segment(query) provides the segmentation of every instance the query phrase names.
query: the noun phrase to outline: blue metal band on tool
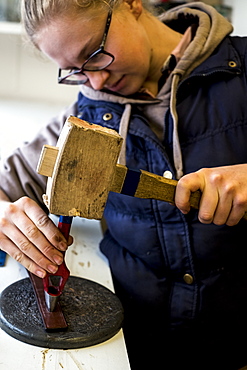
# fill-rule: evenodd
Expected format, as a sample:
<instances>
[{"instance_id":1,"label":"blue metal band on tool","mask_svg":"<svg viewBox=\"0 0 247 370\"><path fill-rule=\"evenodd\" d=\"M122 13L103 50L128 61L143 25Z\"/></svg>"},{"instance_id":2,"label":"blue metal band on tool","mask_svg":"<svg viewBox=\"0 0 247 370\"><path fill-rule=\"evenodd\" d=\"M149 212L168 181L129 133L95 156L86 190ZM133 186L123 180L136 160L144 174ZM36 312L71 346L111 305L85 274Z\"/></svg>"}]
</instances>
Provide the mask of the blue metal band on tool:
<instances>
[{"instance_id":1,"label":"blue metal band on tool","mask_svg":"<svg viewBox=\"0 0 247 370\"><path fill-rule=\"evenodd\" d=\"M0 250L0 267L3 267L5 264L6 257L6 253L4 251Z\"/></svg>"},{"instance_id":2,"label":"blue metal band on tool","mask_svg":"<svg viewBox=\"0 0 247 370\"><path fill-rule=\"evenodd\" d=\"M128 169L126 175L123 185L122 189L121 194L132 196L134 196L138 186L140 180L141 172L142 171L138 170Z\"/></svg>"},{"instance_id":3,"label":"blue metal band on tool","mask_svg":"<svg viewBox=\"0 0 247 370\"><path fill-rule=\"evenodd\" d=\"M73 219L73 217L71 216L59 216L59 222L61 222L67 224L71 224Z\"/></svg>"}]
</instances>

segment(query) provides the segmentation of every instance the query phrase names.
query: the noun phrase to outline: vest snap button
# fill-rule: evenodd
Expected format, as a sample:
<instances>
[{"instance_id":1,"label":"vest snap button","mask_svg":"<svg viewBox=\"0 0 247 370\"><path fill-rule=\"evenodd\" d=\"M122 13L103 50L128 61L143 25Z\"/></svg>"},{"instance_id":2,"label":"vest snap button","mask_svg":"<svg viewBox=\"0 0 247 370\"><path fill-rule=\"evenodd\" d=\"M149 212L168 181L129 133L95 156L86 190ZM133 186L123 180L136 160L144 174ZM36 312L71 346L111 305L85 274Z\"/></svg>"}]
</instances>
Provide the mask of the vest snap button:
<instances>
[{"instance_id":1,"label":"vest snap button","mask_svg":"<svg viewBox=\"0 0 247 370\"><path fill-rule=\"evenodd\" d=\"M191 284L194 282L193 276L189 274L185 274L183 277L183 279L185 282L185 283L190 285Z\"/></svg>"},{"instance_id":2,"label":"vest snap button","mask_svg":"<svg viewBox=\"0 0 247 370\"><path fill-rule=\"evenodd\" d=\"M229 67L232 67L233 68L237 66L237 63L234 61L229 61L228 63Z\"/></svg>"},{"instance_id":3,"label":"vest snap button","mask_svg":"<svg viewBox=\"0 0 247 370\"><path fill-rule=\"evenodd\" d=\"M105 113L103 116L103 120L106 121L107 121L111 120L113 116L112 115L111 113Z\"/></svg>"},{"instance_id":4,"label":"vest snap button","mask_svg":"<svg viewBox=\"0 0 247 370\"><path fill-rule=\"evenodd\" d=\"M172 177L172 172L168 170L167 170L163 173L163 177L167 179L172 179L173 175Z\"/></svg>"}]
</instances>

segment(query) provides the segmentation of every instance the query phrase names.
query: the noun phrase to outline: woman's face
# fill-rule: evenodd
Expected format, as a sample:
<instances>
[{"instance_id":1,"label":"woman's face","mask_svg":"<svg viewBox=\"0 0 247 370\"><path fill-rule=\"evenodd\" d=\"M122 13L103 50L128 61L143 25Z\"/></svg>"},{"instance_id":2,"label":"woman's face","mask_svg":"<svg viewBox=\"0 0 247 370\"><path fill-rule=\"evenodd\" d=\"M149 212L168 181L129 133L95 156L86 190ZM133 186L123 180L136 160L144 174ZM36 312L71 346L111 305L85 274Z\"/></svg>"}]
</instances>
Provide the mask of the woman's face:
<instances>
[{"instance_id":1,"label":"woman's face","mask_svg":"<svg viewBox=\"0 0 247 370\"><path fill-rule=\"evenodd\" d=\"M112 18L105 46L105 50L114 55L115 59L111 65L102 71L89 72L85 71L88 81L86 85L91 87L96 90L106 89L126 96L135 93L141 87L145 86L145 81L152 78L152 72L151 57L152 53L149 38L142 20L144 14L141 6L141 2L137 1L139 5L136 9L124 1L117 10L113 11ZM72 17L67 16L53 21L47 26L40 30L37 36L37 44L41 51L58 64L59 68L67 69L80 68L88 57L99 47L103 37L107 16L107 10L99 12L90 10L83 15Z\"/></svg>"}]
</instances>

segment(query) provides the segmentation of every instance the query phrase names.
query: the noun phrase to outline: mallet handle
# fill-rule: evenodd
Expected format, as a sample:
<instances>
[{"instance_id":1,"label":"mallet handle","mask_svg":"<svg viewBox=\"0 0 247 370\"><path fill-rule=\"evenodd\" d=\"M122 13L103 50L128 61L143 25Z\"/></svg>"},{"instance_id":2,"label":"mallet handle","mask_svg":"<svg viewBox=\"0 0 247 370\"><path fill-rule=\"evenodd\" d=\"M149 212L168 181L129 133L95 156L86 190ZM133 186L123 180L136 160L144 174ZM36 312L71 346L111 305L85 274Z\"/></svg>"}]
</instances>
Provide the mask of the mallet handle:
<instances>
[{"instance_id":1,"label":"mallet handle","mask_svg":"<svg viewBox=\"0 0 247 370\"><path fill-rule=\"evenodd\" d=\"M167 179L158 175L142 170L139 171L139 179L137 175L138 171L129 169L125 166L117 164L115 174L111 187L111 191L124 194L133 196L138 198L149 199L155 199L175 204L175 192L177 184L177 180ZM198 191L191 193L190 202L191 207L198 209L201 197L201 193L198 189ZM246 212L243 218L247 220L247 214Z\"/></svg>"}]
</instances>

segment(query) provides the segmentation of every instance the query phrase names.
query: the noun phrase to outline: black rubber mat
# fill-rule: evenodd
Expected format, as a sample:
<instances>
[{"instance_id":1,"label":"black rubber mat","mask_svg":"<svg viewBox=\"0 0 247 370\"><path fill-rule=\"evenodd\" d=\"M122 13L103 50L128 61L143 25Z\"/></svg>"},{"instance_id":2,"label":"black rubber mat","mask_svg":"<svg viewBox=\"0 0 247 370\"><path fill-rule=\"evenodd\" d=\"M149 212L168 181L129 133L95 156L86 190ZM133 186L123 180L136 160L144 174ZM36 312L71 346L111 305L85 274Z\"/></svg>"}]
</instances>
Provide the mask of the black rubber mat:
<instances>
[{"instance_id":1,"label":"black rubber mat","mask_svg":"<svg viewBox=\"0 0 247 370\"><path fill-rule=\"evenodd\" d=\"M101 285L92 281L78 277L70 276L60 299L62 310L68 325L68 329L64 331L47 332L44 327L42 319L36 301L32 285L29 278L23 279L16 282L8 287L1 293L0 300L0 327L11 336L23 342L33 345L47 348L58 349L73 349L86 347L98 344L107 340L114 336L121 328L123 320L123 309L121 303L113 292Z\"/></svg>"}]
</instances>

